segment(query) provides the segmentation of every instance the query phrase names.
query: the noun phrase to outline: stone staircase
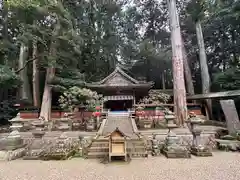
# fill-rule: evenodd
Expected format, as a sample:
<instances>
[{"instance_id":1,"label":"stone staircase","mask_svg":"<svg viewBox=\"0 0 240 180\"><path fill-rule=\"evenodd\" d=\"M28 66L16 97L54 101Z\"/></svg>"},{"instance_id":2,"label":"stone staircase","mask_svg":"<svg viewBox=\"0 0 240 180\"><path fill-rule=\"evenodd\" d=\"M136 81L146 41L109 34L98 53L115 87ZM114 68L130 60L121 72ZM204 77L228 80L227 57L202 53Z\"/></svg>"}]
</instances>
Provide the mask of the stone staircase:
<instances>
[{"instance_id":1,"label":"stone staircase","mask_svg":"<svg viewBox=\"0 0 240 180\"><path fill-rule=\"evenodd\" d=\"M109 150L109 139L104 137L108 135L108 134L112 132L118 127L125 134L131 138L127 141L127 151L130 157L142 157L147 155L146 147L144 139L143 139L135 132L134 131L133 125L128 113L117 113L113 112L115 113L109 113L107 117L106 122L101 125L105 127L99 128L103 130L102 131L93 141L91 145L89 147L87 151L87 158L103 158L108 156Z\"/></svg>"},{"instance_id":2,"label":"stone staircase","mask_svg":"<svg viewBox=\"0 0 240 180\"><path fill-rule=\"evenodd\" d=\"M87 154L86 158L91 159L99 158L103 158L108 156L109 148L109 141L108 139L103 137L104 136L101 136L93 140L91 144L87 150Z\"/></svg>"}]
</instances>

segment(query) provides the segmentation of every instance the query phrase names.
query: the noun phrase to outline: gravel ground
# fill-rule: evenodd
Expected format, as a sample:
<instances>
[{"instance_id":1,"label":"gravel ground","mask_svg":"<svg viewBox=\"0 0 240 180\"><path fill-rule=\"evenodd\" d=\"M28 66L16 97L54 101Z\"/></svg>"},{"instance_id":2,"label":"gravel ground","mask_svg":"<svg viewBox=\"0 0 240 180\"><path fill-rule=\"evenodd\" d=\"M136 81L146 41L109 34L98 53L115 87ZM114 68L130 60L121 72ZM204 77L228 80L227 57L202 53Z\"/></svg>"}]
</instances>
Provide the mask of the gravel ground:
<instances>
[{"instance_id":1,"label":"gravel ground","mask_svg":"<svg viewBox=\"0 0 240 180\"><path fill-rule=\"evenodd\" d=\"M190 159L167 159L164 157L152 157L144 159L134 159L128 164L122 164L116 163L104 165L95 160L74 159L67 161L27 161L19 160L8 162L0 162L0 180L240 180L240 153L215 152L213 157L193 157Z\"/></svg>"}]
</instances>

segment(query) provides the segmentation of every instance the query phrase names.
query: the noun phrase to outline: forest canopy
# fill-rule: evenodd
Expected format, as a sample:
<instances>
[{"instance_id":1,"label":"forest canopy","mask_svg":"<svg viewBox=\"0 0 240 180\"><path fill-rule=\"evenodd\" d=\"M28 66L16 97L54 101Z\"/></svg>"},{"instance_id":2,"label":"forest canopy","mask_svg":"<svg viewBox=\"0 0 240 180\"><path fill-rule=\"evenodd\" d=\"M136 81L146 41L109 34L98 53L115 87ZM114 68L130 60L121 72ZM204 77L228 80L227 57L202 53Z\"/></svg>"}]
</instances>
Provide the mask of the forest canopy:
<instances>
[{"instance_id":1,"label":"forest canopy","mask_svg":"<svg viewBox=\"0 0 240 180\"><path fill-rule=\"evenodd\" d=\"M19 99L26 99L33 105L37 107L43 107L52 97L47 100L48 93L52 91L60 93L73 86L84 87L85 83L99 80L111 73L118 63L126 71L136 78L142 77L148 81L155 82L155 89L173 89L173 83L171 33L169 22L170 13L168 7L168 0L116 0L110 1L96 0L8 0L1 1L0 20L0 97L1 101L6 100L10 96ZM209 91L235 90L240 88L239 72L240 50L240 2L233 0L226 1L222 0L215 1L195 0L176 0L181 30L182 41L184 46L184 56L189 70L185 74L186 83L188 92L202 93L203 86L209 85ZM199 37L196 28L201 26L205 50L207 71L203 73L201 61L202 50L199 46ZM204 77L204 73L209 75L209 82ZM192 82L192 90L188 82Z\"/></svg>"}]
</instances>

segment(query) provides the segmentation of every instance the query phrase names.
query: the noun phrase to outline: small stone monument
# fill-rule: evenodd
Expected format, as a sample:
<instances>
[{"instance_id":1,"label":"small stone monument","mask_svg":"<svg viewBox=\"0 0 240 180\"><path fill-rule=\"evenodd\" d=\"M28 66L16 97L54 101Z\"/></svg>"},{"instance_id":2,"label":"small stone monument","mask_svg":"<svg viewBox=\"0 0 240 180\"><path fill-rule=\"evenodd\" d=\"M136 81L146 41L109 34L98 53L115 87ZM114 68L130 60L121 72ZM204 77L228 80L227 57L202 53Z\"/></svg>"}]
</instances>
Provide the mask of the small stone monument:
<instances>
[{"instance_id":1,"label":"small stone monument","mask_svg":"<svg viewBox=\"0 0 240 180\"><path fill-rule=\"evenodd\" d=\"M193 136L193 142L191 148L191 152L193 155L200 156L212 156L212 154L209 148L201 144L200 139L201 141L201 134L202 130L196 127L204 121L201 118L197 117L196 116L194 113L190 113L189 118L186 122L190 124L190 130Z\"/></svg>"},{"instance_id":2,"label":"small stone monument","mask_svg":"<svg viewBox=\"0 0 240 180\"><path fill-rule=\"evenodd\" d=\"M167 125L167 126L169 129L170 132L170 129L178 127L177 126L175 123L175 117L174 113L170 111L166 111L165 114L165 118Z\"/></svg>"},{"instance_id":3,"label":"small stone monument","mask_svg":"<svg viewBox=\"0 0 240 180\"><path fill-rule=\"evenodd\" d=\"M19 132L22 127L23 127L22 122L23 124L23 120L20 116L20 113L18 113L16 117L8 121L11 122L12 125L10 127L12 131L12 132L17 131Z\"/></svg>"},{"instance_id":4,"label":"small stone monument","mask_svg":"<svg viewBox=\"0 0 240 180\"><path fill-rule=\"evenodd\" d=\"M167 136L165 140L165 142L162 152L163 150L163 154L168 158L190 158L191 156L189 152L185 146L180 145L180 140L172 130L172 129L177 127L177 126L174 122L175 118L174 114L172 112L168 112L165 116L165 118L167 122L167 126L169 130Z\"/></svg>"},{"instance_id":5,"label":"small stone monument","mask_svg":"<svg viewBox=\"0 0 240 180\"><path fill-rule=\"evenodd\" d=\"M44 119L40 118L38 119L40 120L36 120L31 123L31 125L32 125L34 130L37 131L44 131L45 125Z\"/></svg>"},{"instance_id":6,"label":"small stone monument","mask_svg":"<svg viewBox=\"0 0 240 180\"><path fill-rule=\"evenodd\" d=\"M152 143L152 156L158 156L161 154L160 145L159 147L159 142L156 138L156 137L155 133L153 136Z\"/></svg>"},{"instance_id":7,"label":"small stone monument","mask_svg":"<svg viewBox=\"0 0 240 180\"><path fill-rule=\"evenodd\" d=\"M43 155L42 153L41 159L46 160L65 160L74 155L76 151L72 145L72 141L67 137L65 133L62 133L60 137L57 139L56 143L51 146L50 147Z\"/></svg>"},{"instance_id":8,"label":"small stone monument","mask_svg":"<svg viewBox=\"0 0 240 180\"><path fill-rule=\"evenodd\" d=\"M44 136L45 132L43 131L35 131L31 134L33 134L34 138L33 142L27 147L27 151L26 156L22 159L29 160L36 160L40 158L41 154L44 150L45 145L46 145L43 140L42 137Z\"/></svg>"},{"instance_id":9,"label":"small stone monument","mask_svg":"<svg viewBox=\"0 0 240 180\"><path fill-rule=\"evenodd\" d=\"M94 118L89 118L86 123L86 130L89 131L94 131L96 128L96 124Z\"/></svg>"},{"instance_id":10,"label":"small stone monument","mask_svg":"<svg viewBox=\"0 0 240 180\"><path fill-rule=\"evenodd\" d=\"M23 140L20 135L19 131L22 126L22 119L20 118L20 114L18 113L16 117L9 121L13 124L12 125L10 128L12 129L12 131L5 139L1 140L1 143L3 147L1 151L0 149L0 160L8 160L8 161L20 158L24 155L25 151Z\"/></svg>"},{"instance_id":11,"label":"small stone monument","mask_svg":"<svg viewBox=\"0 0 240 180\"><path fill-rule=\"evenodd\" d=\"M23 157L23 159L28 160L35 160L39 159L44 150L44 148L46 145L46 144L43 139L44 134L45 136L44 128L45 124L40 118L40 120L32 122L32 126L34 126L34 130L33 130L32 134L34 138L34 139L31 144L28 145L27 149L26 156Z\"/></svg>"},{"instance_id":12,"label":"small stone monument","mask_svg":"<svg viewBox=\"0 0 240 180\"><path fill-rule=\"evenodd\" d=\"M66 112L64 115L64 117L62 117L58 120L57 120L59 124L58 129L58 130L63 131L67 131L71 130L71 125L70 124L71 120Z\"/></svg>"}]
</instances>

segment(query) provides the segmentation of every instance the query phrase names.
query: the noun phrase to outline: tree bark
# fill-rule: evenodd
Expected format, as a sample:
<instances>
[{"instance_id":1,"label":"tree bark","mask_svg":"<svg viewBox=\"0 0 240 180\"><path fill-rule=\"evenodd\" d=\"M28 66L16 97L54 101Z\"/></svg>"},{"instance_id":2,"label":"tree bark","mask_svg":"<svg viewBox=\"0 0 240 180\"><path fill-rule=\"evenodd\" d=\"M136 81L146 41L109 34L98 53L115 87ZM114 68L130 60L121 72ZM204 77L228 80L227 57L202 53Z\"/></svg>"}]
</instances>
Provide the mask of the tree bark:
<instances>
[{"instance_id":1,"label":"tree bark","mask_svg":"<svg viewBox=\"0 0 240 180\"><path fill-rule=\"evenodd\" d=\"M165 76L165 71L162 72L162 78L161 76L162 82L162 89L165 90L166 89Z\"/></svg>"},{"instance_id":2,"label":"tree bark","mask_svg":"<svg viewBox=\"0 0 240 180\"><path fill-rule=\"evenodd\" d=\"M42 101L40 116L41 117L42 117L46 120L44 121L49 121L51 118L52 92L52 88L49 83L49 82L55 75L55 66L57 57L57 36L59 35L60 29L60 24L58 19L57 22L55 25L52 37L50 46L49 57L51 57L52 61L50 66L47 68L46 73L45 83L43 96Z\"/></svg>"},{"instance_id":3,"label":"tree bark","mask_svg":"<svg viewBox=\"0 0 240 180\"><path fill-rule=\"evenodd\" d=\"M176 116L177 122L179 125L183 125L187 117L186 95L185 83L184 76L183 59L182 44L181 32L180 29L179 20L176 7L176 0L169 0L169 8L170 16L171 36L172 51L173 55L172 57L173 71L174 92L174 100L175 108L174 108Z\"/></svg>"},{"instance_id":4,"label":"tree bark","mask_svg":"<svg viewBox=\"0 0 240 180\"><path fill-rule=\"evenodd\" d=\"M40 107L40 99L39 82L39 68L38 70L39 63L38 52L37 42L35 40L33 43L33 55L32 53L33 58L35 58L37 59L33 61L33 73L32 77L33 89L33 103L35 107Z\"/></svg>"},{"instance_id":5,"label":"tree bark","mask_svg":"<svg viewBox=\"0 0 240 180\"><path fill-rule=\"evenodd\" d=\"M2 31L3 39L5 42L6 44L8 41L8 9L7 2L4 0L2 2L2 14L3 26ZM4 64L8 64L8 53L6 52L4 52Z\"/></svg>"},{"instance_id":6,"label":"tree bark","mask_svg":"<svg viewBox=\"0 0 240 180\"><path fill-rule=\"evenodd\" d=\"M29 100L27 101L32 102L31 94L30 89L29 81L27 73L27 67L25 68L21 71L20 72L19 74L22 81L22 85L20 89L20 98L25 100ZM28 46L27 46L23 43L21 43L20 49L19 60L19 64L18 62L19 69L23 68L26 62L26 61L28 54Z\"/></svg>"},{"instance_id":7,"label":"tree bark","mask_svg":"<svg viewBox=\"0 0 240 180\"><path fill-rule=\"evenodd\" d=\"M55 68L51 67L48 67L46 71L46 75L45 82L44 91L43 95L41 108L40 117L43 117L45 121L49 121L51 118L51 112L52 96L52 89L50 85L48 83L49 80L55 76Z\"/></svg>"},{"instance_id":8,"label":"tree bark","mask_svg":"<svg viewBox=\"0 0 240 180\"><path fill-rule=\"evenodd\" d=\"M194 87L192 79L192 75L191 70L189 66L187 55L185 47L183 42L184 42L182 39L182 45L183 43L182 49L183 53L183 57L184 73L187 87L187 91L189 95L193 95L195 94L194 89Z\"/></svg>"},{"instance_id":9,"label":"tree bark","mask_svg":"<svg viewBox=\"0 0 240 180\"><path fill-rule=\"evenodd\" d=\"M199 19L196 23L196 31L197 39L199 50L200 67L201 71L202 89L202 93L205 94L210 92L210 78L208 69L207 58L205 49L205 45L204 42L202 29L200 20ZM209 110L210 118L212 115L211 111L212 107L211 104L211 100L209 99L210 100L206 100L207 105Z\"/></svg>"}]
</instances>

